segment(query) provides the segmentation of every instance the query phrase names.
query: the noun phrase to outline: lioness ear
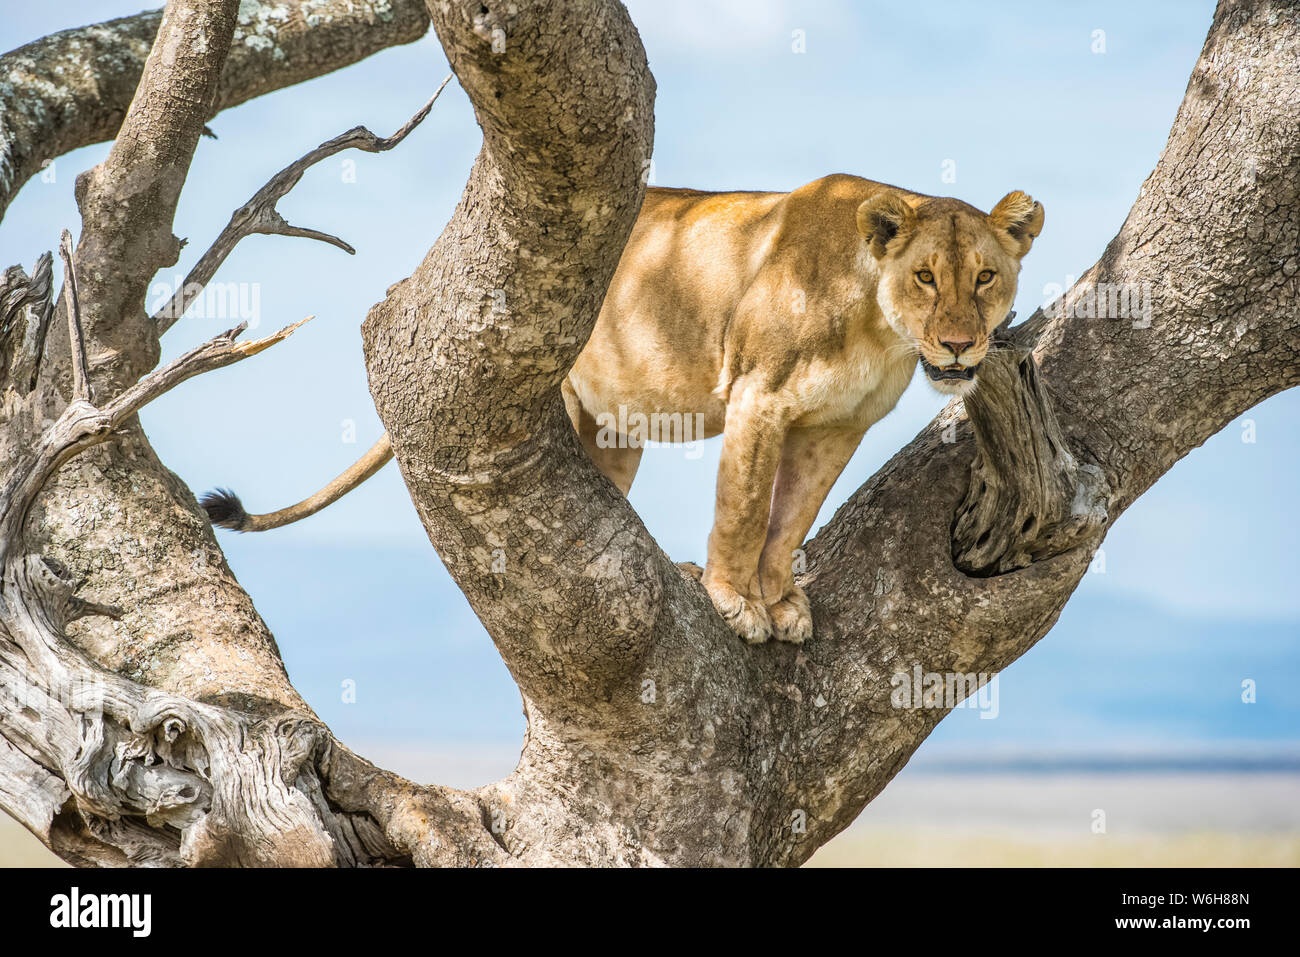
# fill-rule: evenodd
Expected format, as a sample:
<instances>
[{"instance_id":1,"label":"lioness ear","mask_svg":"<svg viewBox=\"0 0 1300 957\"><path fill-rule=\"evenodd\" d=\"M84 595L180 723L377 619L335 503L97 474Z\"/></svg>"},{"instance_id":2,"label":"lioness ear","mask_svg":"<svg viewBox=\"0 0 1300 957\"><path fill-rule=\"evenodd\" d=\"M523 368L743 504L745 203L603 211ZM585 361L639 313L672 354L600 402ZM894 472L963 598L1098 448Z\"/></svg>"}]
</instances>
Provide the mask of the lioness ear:
<instances>
[{"instance_id":1,"label":"lioness ear","mask_svg":"<svg viewBox=\"0 0 1300 957\"><path fill-rule=\"evenodd\" d=\"M871 254L878 260L885 256L886 248L894 239L911 231L915 223L915 213L897 190L886 190L859 205L856 216L859 232L868 241Z\"/></svg>"},{"instance_id":2,"label":"lioness ear","mask_svg":"<svg viewBox=\"0 0 1300 957\"><path fill-rule=\"evenodd\" d=\"M1044 211L1042 205L1023 192L1018 190L1007 194L990 212L989 217L992 225L1007 236L1002 244L1009 252L1022 258L1029 250L1034 240L1041 232L1044 221Z\"/></svg>"}]
</instances>

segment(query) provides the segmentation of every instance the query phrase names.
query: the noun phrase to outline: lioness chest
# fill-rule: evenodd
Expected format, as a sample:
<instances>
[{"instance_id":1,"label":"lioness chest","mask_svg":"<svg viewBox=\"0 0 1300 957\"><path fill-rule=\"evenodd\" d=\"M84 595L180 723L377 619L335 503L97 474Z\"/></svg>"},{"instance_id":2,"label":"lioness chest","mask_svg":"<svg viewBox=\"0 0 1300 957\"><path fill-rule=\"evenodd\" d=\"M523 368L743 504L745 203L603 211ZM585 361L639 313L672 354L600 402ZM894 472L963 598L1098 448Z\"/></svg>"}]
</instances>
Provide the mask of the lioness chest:
<instances>
[{"instance_id":1,"label":"lioness chest","mask_svg":"<svg viewBox=\"0 0 1300 957\"><path fill-rule=\"evenodd\" d=\"M895 406L909 383L916 365L911 356L893 356L873 343L856 348L847 348L841 356L826 360L814 360L792 383L800 412L793 418L792 425L796 427L835 427L867 429Z\"/></svg>"}]
</instances>

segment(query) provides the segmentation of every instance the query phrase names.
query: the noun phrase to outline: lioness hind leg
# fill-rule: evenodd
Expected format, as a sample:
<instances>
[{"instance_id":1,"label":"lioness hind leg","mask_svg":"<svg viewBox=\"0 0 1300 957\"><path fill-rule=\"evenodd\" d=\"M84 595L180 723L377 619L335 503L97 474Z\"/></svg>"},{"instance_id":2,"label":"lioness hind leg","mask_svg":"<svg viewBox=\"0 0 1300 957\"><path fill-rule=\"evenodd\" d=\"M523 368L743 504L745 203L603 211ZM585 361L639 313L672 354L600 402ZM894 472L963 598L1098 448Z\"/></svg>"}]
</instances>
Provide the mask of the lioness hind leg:
<instances>
[{"instance_id":1,"label":"lioness hind leg","mask_svg":"<svg viewBox=\"0 0 1300 957\"><path fill-rule=\"evenodd\" d=\"M584 447L601 472L614 483L625 498L629 493L639 467L643 449L622 447L602 448L589 445L584 440ZM620 441L626 440L624 436L617 436Z\"/></svg>"},{"instance_id":2,"label":"lioness hind leg","mask_svg":"<svg viewBox=\"0 0 1300 957\"><path fill-rule=\"evenodd\" d=\"M772 621L774 638L793 643L801 643L812 636L812 620L809 602L804 592L794 581L795 551L801 547L829 491L860 443L865 430L836 428L790 429L785 438L773 492L771 513L759 571L760 589Z\"/></svg>"},{"instance_id":3,"label":"lioness hind leg","mask_svg":"<svg viewBox=\"0 0 1300 957\"><path fill-rule=\"evenodd\" d=\"M567 410L585 450L600 471L616 485L624 496L628 495L638 469L643 451L642 446L631 447L627 436L615 435L613 444L599 442L600 430L593 415L582 407L566 379L561 388Z\"/></svg>"}]
</instances>

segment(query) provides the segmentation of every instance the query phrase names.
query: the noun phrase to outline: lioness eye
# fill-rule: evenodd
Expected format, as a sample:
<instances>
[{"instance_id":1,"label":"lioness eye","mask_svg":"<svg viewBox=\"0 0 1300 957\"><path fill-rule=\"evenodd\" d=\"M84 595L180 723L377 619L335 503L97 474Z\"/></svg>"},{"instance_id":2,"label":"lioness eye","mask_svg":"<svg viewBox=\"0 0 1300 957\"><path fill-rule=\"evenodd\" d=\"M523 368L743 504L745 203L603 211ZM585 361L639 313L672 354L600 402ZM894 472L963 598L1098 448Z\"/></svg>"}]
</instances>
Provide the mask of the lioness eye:
<instances>
[{"instance_id":1,"label":"lioness eye","mask_svg":"<svg viewBox=\"0 0 1300 957\"><path fill-rule=\"evenodd\" d=\"M980 272L977 277L977 283L981 285L991 282L995 272L986 269Z\"/></svg>"},{"instance_id":2,"label":"lioness eye","mask_svg":"<svg viewBox=\"0 0 1300 957\"><path fill-rule=\"evenodd\" d=\"M934 277L932 272L928 270L921 270L916 273L917 278L922 284L933 285Z\"/></svg>"}]
</instances>

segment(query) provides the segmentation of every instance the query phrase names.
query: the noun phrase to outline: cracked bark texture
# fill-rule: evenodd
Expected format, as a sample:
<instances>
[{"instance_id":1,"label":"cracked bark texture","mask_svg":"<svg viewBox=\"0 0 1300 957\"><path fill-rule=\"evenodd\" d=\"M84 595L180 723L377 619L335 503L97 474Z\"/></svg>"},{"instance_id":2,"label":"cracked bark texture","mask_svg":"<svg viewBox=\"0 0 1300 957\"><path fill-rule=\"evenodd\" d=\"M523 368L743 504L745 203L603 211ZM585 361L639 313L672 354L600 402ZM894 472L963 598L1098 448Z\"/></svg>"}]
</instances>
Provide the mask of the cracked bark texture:
<instances>
[{"instance_id":1,"label":"cracked bark texture","mask_svg":"<svg viewBox=\"0 0 1300 957\"><path fill-rule=\"evenodd\" d=\"M1078 462L1062 433L1032 353L1043 319L1017 326L1013 334L994 335L990 353L981 364L978 389L962 401L976 437L977 452L966 497L957 510L953 528L953 556L956 567L969 575L986 576L1013 571L1079 546L1080 542L1102 531L1109 519L1106 507L1110 492L1099 466Z\"/></svg>"},{"instance_id":2,"label":"cracked bark texture","mask_svg":"<svg viewBox=\"0 0 1300 957\"><path fill-rule=\"evenodd\" d=\"M529 728L516 772L471 794L411 785L339 749L286 683L272 639L233 580L187 492L157 461L137 429L65 467L28 524L29 543L85 584L77 595L125 610L116 625L94 617L71 626L77 652L138 685L217 708L236 725L260 714L306 722L315 738L284 794L308 799L335 847L355 847L348 833L368 835L374 851L331 854L332 863L797 865L849 823L905 763L947 711L893 707L891 677L901 671L995 673L1029 649L1054 623L1110 523L1180 458L1253 404L1300 382L1297 292L1300 166L1300 17L1282 0L1225 0L1220 4L1164 151L1117 236L1053 313L1033 316L1035 389L1057 423L1054 441L1095 478L1108 522L1083 524L1065 550L998 574L971 576L954 565L954 520L971 493L978 438L957 401L857 491L806 549L816 634L805 646L744 646L728 632L700 586L665 557L630 507L583 455L564 414L557 386L587 337L640 200L653 134L653 84L637 34L619 3L430 2L433 24L484 131L484 144L451 222L412 277L393 286L362 326L371 390L428 537L479 615L523 692ZM76 257L95 292L86 322L96 389L111 394L150 368L157 352L132 285L169 255L168 178L150 166L148 241L120 247L137 257L121 277L94 276L95 252L120 241L91 216ZM0 802L22 816L17 794L29 794L39 835L45 808L67 833L97 816L68 805L59 765L48 754L21 752L32 785L22 788L19 732L0 726ZM1151 311L1143 319L1087 308L1115 288L1151 290ZM7 397L6 452L39 431L31 401ZM136 810L124 817L137 843L159 830ZM54 360L48 375L67 390L67 360ZM193 110L179 125L195 137L206 111ZM110 861L87 840L72 859ZM274 863L316 863L320 857L286 851ZM358 816L350 831L330 821L339 814ZM126 542L141 542L140 555L122 559ZM99 173L88 185L125 182ZM189 2L215 16L222 4ZM140 136L157 135L143 115Z\"/></svg>"}]
</instances>

